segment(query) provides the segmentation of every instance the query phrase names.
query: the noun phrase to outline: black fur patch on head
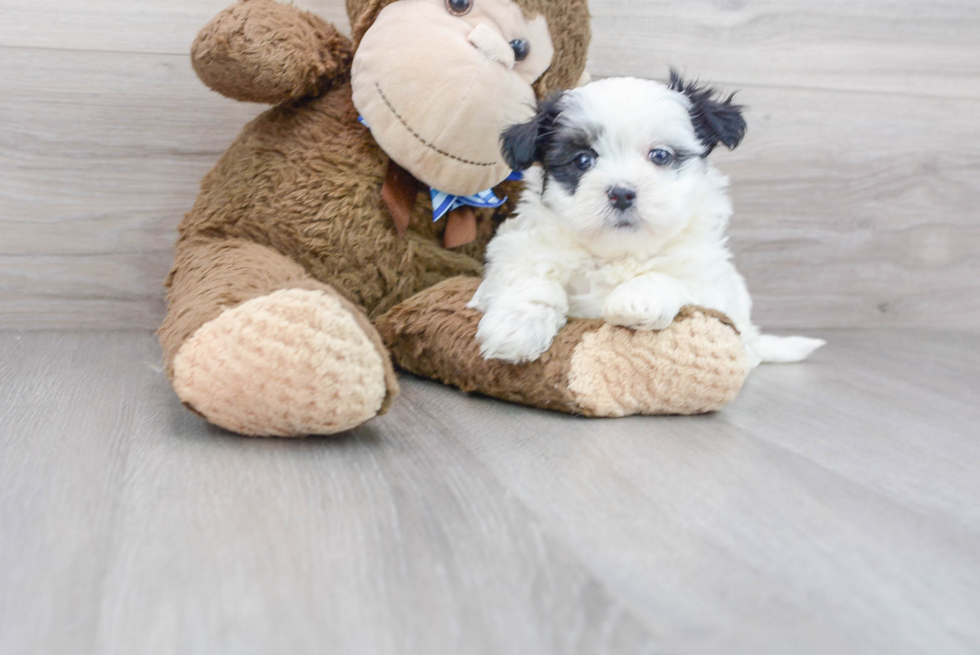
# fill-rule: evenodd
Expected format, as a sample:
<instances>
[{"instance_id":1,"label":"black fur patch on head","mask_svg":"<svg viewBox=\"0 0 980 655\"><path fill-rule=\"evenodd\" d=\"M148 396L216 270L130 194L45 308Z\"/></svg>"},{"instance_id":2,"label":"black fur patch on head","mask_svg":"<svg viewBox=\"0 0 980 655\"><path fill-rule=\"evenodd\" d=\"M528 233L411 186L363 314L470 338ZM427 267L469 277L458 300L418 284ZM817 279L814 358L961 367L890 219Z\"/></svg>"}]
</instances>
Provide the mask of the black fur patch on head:
<instances>
[{"instance_id":1,"label":"black fur patch on head","mask_svg":"<svg viewBox=\"0 0 980 655\"><path fill-rule=\"evenodd\" d=\"M544 154L544 163L548 177L558 182L569 194L574 195L578 188L580 182L589 169L583 169L577 165L577 161L580 156L586 154L597 156L593 147L598 137L598 131L581 125L568 125L560 124L556 126Z\"/></svg>"},{"instance_id":2,"label":"black fur patch on head","mask_svg":"<svg viewBox=\"0 0 980 655\"><path fill-rule=\"evenodd\" d=\"M535 117L528 122L510 127L502 134L502 153L506 162L515 170L524 170L539 162L546 168L545 187L552 178L571 194L575 193L581 179L587 171L576 164L582 154L596 155L592 147L601 132L601 127L571 124L565 119L567 114L562 111L569 108L560 102L567 96L558 94L541 103Z\"/></svg>"},{"instance_id":3,"label":"black fur patch on head","mask_svg":"<svg viewBox=\"0 0 980 655\"><path fill-rule=\"evenodd\" d=\"M685 82L676 70L672 69L670 75L669 89L682 93L689 98L692 104L690 111L691 120L698 137L707 148L704 156L709 155L720 142L730 149L735 149L744 137L747 127L742 114L743 107L733 103L734 93L721 101L715 88L701 86L697 81Z\"/></svg>"},{"instance_id":4,"label":"black fur patch on head","mask_svg":"<svg viewBox=\"0 0 980 655\"><path fill-rule=\"evenodd\" d=\"M537 114L528 122L511 126L504 131L501 137L502 155L509 166L516 171L526 170L536 163L543 163L546 150L555 127L555 123L560 111L559 105L563 95L559 93L553 95L539 104Z\"/></svg>"}]
</instances>

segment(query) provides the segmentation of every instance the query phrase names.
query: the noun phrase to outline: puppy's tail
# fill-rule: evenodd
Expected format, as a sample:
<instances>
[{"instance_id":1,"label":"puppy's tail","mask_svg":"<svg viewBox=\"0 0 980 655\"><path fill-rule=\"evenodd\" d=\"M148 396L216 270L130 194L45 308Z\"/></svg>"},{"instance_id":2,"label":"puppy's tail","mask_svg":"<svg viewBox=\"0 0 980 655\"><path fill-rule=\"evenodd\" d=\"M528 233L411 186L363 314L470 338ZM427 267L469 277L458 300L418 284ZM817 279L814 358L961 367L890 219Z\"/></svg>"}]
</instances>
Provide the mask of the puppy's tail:
<instances>
[{"instance_id":1,"label":"puppy's tail","mask_svg":"<svg viewBox=\"0 0 980 655\"><path fill-rule=\"evenodd\" d=\"M816 350L827 343L823 340L799 336L787 337L780 337L762 334L747 342L746 346L753 366L759 363L785 363L798 362L804 360Z\"/></svg>"}]
</instances>

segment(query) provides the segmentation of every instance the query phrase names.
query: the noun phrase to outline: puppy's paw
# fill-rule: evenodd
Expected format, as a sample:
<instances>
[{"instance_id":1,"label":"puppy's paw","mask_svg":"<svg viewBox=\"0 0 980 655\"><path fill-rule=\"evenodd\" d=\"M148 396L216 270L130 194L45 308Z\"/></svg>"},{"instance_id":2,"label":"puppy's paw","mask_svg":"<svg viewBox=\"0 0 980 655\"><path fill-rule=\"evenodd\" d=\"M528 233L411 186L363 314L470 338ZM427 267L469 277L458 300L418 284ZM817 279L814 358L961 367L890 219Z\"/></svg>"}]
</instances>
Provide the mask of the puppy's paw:
<instances>
[{"instance_id":1,"label":"puppy's paw","mask_svg":"<svg viewBox=\"0 0 980 655\"><path fill-rule=\"evenodd\" d=\"M615 289L607 298L603 307L603 319L610 324L640 330L662 330L670 326L683 306L681 295L665 285L663 289L653 288L648 284L635 284L627 283Z\"/></svg>"},{"instance_id":2,"label":"puppy's paw","mask_svg":"<svg viewBox=\"0 0 980 655\"><path fill-rule=\"evenodd\" d=\"M485 359L500 359L514 364L535 361L549 349L555 337L566 322L565 315L549 305L529 303L515 306L501 307L491 307L480 321L477 333L477 340L481 347L481 353Z\"/></svg>"}]
</instances>

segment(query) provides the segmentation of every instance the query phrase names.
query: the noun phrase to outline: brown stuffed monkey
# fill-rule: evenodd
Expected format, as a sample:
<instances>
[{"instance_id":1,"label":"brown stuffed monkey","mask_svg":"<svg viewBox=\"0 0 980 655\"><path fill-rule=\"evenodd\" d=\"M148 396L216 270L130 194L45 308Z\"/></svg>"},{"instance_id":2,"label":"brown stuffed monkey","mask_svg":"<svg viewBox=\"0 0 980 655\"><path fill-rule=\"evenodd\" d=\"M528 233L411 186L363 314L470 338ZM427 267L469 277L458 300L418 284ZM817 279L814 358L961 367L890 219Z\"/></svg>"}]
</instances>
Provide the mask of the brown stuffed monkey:
<instances>
[{"instance_id":1,"label":"brown stuffed monkey","mask_svg":"<svg viewBox=\"0 0 980 655\"><path fill-rule=\"evenodd\" d=\"M474 391L531 405L592 416L713 411L735 397L747 372L742 344L724 317L689 308L664 332L635 332L594 321L571 321L541 361L519 367L481 359L474 336L479 315L464 307L477 287L485 246L521 191L500 156L499 137L504 128L532 116L536 98L576 85L583 75L590 35L587 0L346 0L353 33L349 39L318 17L272 0L245 0L221 12L199 35L191 52L194 69L209 87L233 99L276 105L249 124L203 182L199 198L180 226L174 267L169 278L168 313L160 334L167 374L182 402L212 423L241 434L263 436L330 434L351 429L388 410L399 391L391 356L404 369ZM492 200L511 197L503 206L462 205L434 220L435 197L474 197L493 189Z\"/></svg>"}]
</instances>

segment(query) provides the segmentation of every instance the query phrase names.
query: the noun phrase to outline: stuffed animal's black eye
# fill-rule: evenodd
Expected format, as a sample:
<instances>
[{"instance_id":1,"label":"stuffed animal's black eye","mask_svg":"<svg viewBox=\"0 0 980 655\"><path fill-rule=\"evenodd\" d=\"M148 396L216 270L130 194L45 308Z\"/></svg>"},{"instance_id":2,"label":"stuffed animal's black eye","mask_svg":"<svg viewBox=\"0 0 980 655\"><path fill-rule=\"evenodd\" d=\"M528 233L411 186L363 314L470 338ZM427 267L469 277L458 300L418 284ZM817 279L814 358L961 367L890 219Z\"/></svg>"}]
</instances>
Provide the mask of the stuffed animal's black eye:
<instances>
[{"instance_id":1,"label":"stuffed animal's black eye","mask_svg":"<svg viewBox=\"0 0 980 655\"><path fill-rule=\"evenodd\" d=\"M473 0L446 0L447 9L454 15L461 16L470 12L473 6Z\"/></svg>"},{"instance_id":2,"label":"stuffed animal's black eye","mask_svg":"<svg viewBox=\"0 0 980 655\"><path fill-rule=\"evenodd\" d=\"M524 39L517 39L510 42L510 45L514 51L515 55L515 60L519 62L527 58L530 51L530 45L528 41Z\"/></svg>"},{"instance_id":3,"label":"stuffed animal's black eye","mask_svg":"<svg viewBox=\"0 0 980 655\"><path fill-rule=\"evenodd\" d=\"M596 160L596 156L591 153L581 153L575 157L574 165L581 171L586 171L594 167Z\"/></svg>"},{"instance_id":4,"label":"stuffed animal's black eye","mask_svg":"<svg viewBox=\"0 0 980 655\"><path fill-rule=\"evenodd\" d=\"M667 166L675 160L675 156L669 151L662 149L654 149L649 154L649 159L658 166Z\"/></svg>"}]
</instances>

